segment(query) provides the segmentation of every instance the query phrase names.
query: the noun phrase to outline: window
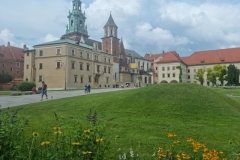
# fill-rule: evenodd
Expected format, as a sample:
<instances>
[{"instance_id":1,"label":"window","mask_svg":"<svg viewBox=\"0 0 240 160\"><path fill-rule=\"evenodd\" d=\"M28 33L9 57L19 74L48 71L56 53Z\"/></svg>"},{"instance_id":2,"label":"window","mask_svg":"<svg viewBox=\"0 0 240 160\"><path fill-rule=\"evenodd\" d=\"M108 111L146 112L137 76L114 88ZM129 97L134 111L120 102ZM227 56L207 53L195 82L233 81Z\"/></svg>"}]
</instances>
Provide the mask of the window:
<instances>
[{"instance_id":1,"label":"window","mask_svg":"<svg viewBox=\"0 0 240 160\"><path fill-rule=\"evenodd\" d=\"M83 70L83 63L80 63L80 70Z\"/></svg>"},{"instance_id":2,"label":"window","mask_svg":"<svg viewBox=\"0 0 240 160\"><path fill-rule=\"evenodd\" d=\"M194 79L196 79L196 75L194 75Z\"/></svg>"},{"instance_id":3,"label":"window","mask_svg":"<svg viewBox=\"0 0 240 160\"><path fill-rule=\"evenodd\" d=\"M170 67L167 67L168 72L170 69Z\"/></svg>"},{"instance_id":4,"label":"window","mask_svg":"<svg viewBox=\"0 0 240 160\"><path fill-rule=\"evenodd\" d=\"M98 83L98 78L96 76L94 79L95 83Z\"/></svg>"},{"instance_id":5,"label":"window","mask_svg":"<svg viewBox=\"0 0 240 160\"><path fill-rule=\"evenodd\" d=\"M107 62L107 58L105 56L104 61L105 62Z\"/></svg>"},{"instance_id":6,"label":"window","mask_svg":"<svg viewBox=\"0 0 240 160\"><path fill-rule=\"evenodd\" d=\"M98 61L98 55L95 55L95 60Z\"/></svg>"},{"instance_id":7,"label":"window","mask_svg":"<svg viewBox=\"0 0 240 160\"><path fill-rule=\"evenodd\" d=\"M109 83L109 77L106 77L106 83Z\"/></svg>"},{"instance_id":8,"label":"window","mask_svg":"<svg viewBox=\"0 0 240 160\"><path fill-rule=\"evenodd\" d=\"M5 68L5 64L2 64L2 67Z\"/></svg>"},{"instance_id":9,"label":"window","mask_svg":"<svg viewBox=\"0 0 240 160\"><path fill-rule=\"evenodd\" d=\"M83 83L83 77L81 75L80 81L81 79L81 83Z\"/></svg>"},{"instance_id":10,"label":"window","mask_svg":"<svg viewBox=\"0 0 240 160\"><path fill-rule=\"evenodd\" d=\"M39 56L43 56L43 50L40 50L39 55Z\"/></svg>"},{"instance_id":11,"label":"window","mask_svg":"<svg viewBox=\"0 0 240 160\"><path fill-rule=\"evenodd\" d=\"M172 70L175 70L175 66L174 67L173 65Z\"/></svg>"},{"instance_id":12,"label":"window","mask_svg":"<svg viewBox=\"0 0 240 160\"><path fill-rule=\"evenodd\" d=\"M149 66L148 62L147 65L147 71L149 67Z\"/></svg>"},{"instance_id":13,"label":"window","mask_svg":"<svg viewBox=\"0 0 240 160\"><path fill-rule=\"evenodd\" d=\"M56 68L61 68L61 62L56 62Z\"/></svg>"},{"instance_id":14,"label":"window","mask_svg":"<svg viewBox=\"0 0 240 160\"><path fill-rule=\"evenodd\" d=\"M80 57L82 57L82 51L80 51Z\"/></svg>"},{"instance_id":15,"label":"window","mask_svg":"<svg viewBox=\"0 0 240 160\"><path fill-rule=\"evenodd\" d=\"M62 54L59 52L61 51L60 48L57 48L57 55L58 55Z\"/></svg>"},{"instance_id":16,"label":"window","mask_svg":"<svg viewBox=\"0 0 240 160\"><path fill-rule=\"evenodd\" d=\"M20 67L20 63L18 61L16 65L17 67L18 69Z\"/></svg>"},{"instance_id":17,"label":"window","mask_svg":"<svg viewBox=\"0 0 240 160\"><path fill-rule=\"evenodd\" d=\"M109 59L109 63L111 63L111 59Z\"/></svg>"},{"instance_id":18,"label":"window","mask_svg":"<svg viewBox=\"0 0 240 160\"><path fill-rule=\"evenodd\" d=\"M194 69L194 74L196 71L196 69Z\"/></svg>"},{"instance_id":19,"label":"window","mask_svg":"<svg viewBox=\"0 0 240 160\"><path fill-rule=\"evenodd\" d=\"M168 78L170 78L170 74L168 74Z\"/></svg>"},{"instance_id":20,"label":"window","mask_svg":"<svg viewBox=\"0 0 240 160\"><path fill-rule=\"evenodd\" d=\"M72 49L72 55L75 55L75 51L76 50Z\"/></svg>"},{"instance_id":21,"label":"window","mask_svg":"<svg viewBox=\"0 0 240 160\"><path fill-rule=\"evenodd\" d=\"M108 68L108 73L111 73L111 67Z\"/></svg>"},{"instance_id":22,"label":"window","mask_svg":"<svg viewBox=\"0 0 240 160\"><path fill-rule=\"evenodd\" d=\"M70 68L75 69L75 62L72 62L72 67Z\"/></svg>"},{"instance_id":23,"label":"window","mask_svg":"<svg viewBox=\"0 0 240 160\"><path fill-rule=\"evenodd\" d=\"M29 65L26 65L26 69L29 69Z\"/></svg>"},{"instance_id":24,"label":"window","mask_svg":"<svg viewBox=\"0 0 240 160\"><path fill-rule=\"evenodd\" d=\"M175 77L175 73L173 73L173 77Z\"/></svg>"},{"instance_id":25,"label":"window","mask_svg":"<svg viewBox=\"0 0 240 160\"><path fill-rule=\"evenodd\" d=\"M76 84L77 81L77 77L78 79L77 75L74 75L74 81Z\"/></svg>"},{"instance_id":26,"label":"window","mask_svg":"<svg viewBox=\"0 0 240 160\"><path fill-rule=\"evenodd\" d=\"M156 70L159 70L157 68L156 66Z\"/></svg>"},{"instance_id":27,"label":"window","mask_svg":"<svg viewBox=\"0 0 240 160\"><path fill-rule=\"evenodd\" d=\"M87 82L91 82L91 76L89 76L89 81Z\"/></svg>"},{"instance_id":28,"label":"window","mask_svg":"<svg viewBox=\"0 0 240 160\"><path fill-rule=\"evenodd\" d=\"M108 50L105 51L108 53Z\"/></svg>"},{"instance_id":29,"label":"window","mask_svg":"<svg viewBox=\"0 0 240 160\"><path fill-rule=\"evenodd\" d=\"M107 67L104 67L104 73L107 73Z\"/></svg>"},{"instance_id":30,"label":"window","mask_svg":"<svg viewBox=\"0 0 240 160\"><path fill-rule=\"evenodd\" d=\"M26 78L26 81L28 81L28 78Z\"/></svg>"},{"instance_id":31,"label":"window","mask_svg":"<svg viewBox=\"0 0 240 160\"><path fill-rule=\"evenodd\" d=\"M165 78L165 74L162 74L162 78Z\"/></svg>"},{"instance_id":32,"label":"window","mask_svg":"<svg viewBox=\"0 0 240 160\"><path fill-rule=\"evenodd\" d=\"M190 73L190 69L188 69L188 73Z\"/></svg>"},{"instance_id":33,"label":"window","mask_svg":"<svg viewBox=\"0 0 240 160\"><path fill-rule=\"evenodd\" d=\"M100 72L100 65L97 65L97 72Z\"/></svg>"},{"instance_id":34,"label":"window","mask_svg":"<svg viewBox=\"0 0 240 160\"><path fill-rule=\"evenodd\" d=\"M165 67L162 67L162 71L165 71Z\"/></svg>"},{"instance_id":35,"label":"window","mask_svg":"<svg viewBox=\"0 0 240 160\"><path fill-rule=\"evenodd\" d=\"M90 54L88 52L87 54L87 59L89 59L90 58Z\"/></svg>"},{"instance_id":36,"label":"window","mask_svg":"<svg viewBox=\"0 0 240 160\"><path fill-rule=\"evenodd\" d=\"M29 53L27 53L27 56L29 56Z\"/></svg>"},{"instance_id":37,"label":"window","mask_svg":"<svg viewBox=\"0 0 240 160\"><path fill-rule=\"evenodd\" d=\"M188 79L190 79L190 75L188 75Z\"/></svg>"},{"instance_id":38,"label":"window","mask_svg":"<svg viewBox=\"0 0 240 160\"><path fill-rule=\"evenodd\" d=\"M90 65L88 63L87 65L87 71L91 70L90 69Z\"/></svg>"},{"instance_id":39,"label":"window","mask_svg":"<svg viewBox=\"0 0 240 160\"><path fill-rule=\"evenodd\" d=\"M1 72L4 73L4 71Z\"/></svg>"},{"instance_id":40,"label":"window","mask_svg":"<svg viewBox=\"0 0 240 160\"><path fill-rule=\"evenodd\" d=\"M138 61L138 67L140 67L140 61Z\"/></svg>"},{"instance_id":41,"label":"window","mask_svg":"<svg viewBox=\"0 0 240 160\"><path fill-rule=\"evenodd\" d=\"M41 76L43 75L39 75L39 82L42 82L43 77Z\"/></svg>"},{"instance_id":42,"label":"window","mask_svg":"<svg viewBox=\"0 0 240 160\"><path fill-rule=\"evenodd\" d=\"M43 64L41 63L39 63L39 69L43 69Z\"/></svg>"}]
</instances>

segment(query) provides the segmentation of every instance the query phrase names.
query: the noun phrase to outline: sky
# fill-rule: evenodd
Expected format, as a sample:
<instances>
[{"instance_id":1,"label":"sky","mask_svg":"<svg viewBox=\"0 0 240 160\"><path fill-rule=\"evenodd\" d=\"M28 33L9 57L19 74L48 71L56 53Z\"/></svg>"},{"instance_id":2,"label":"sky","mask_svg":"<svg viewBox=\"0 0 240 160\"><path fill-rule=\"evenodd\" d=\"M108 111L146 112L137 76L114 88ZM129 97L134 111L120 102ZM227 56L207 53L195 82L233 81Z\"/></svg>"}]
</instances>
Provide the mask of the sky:
<instances>
[{"instance_id":1,"label":"sky","mask_svg":"<svg viewBox=\"0 0 240 160\"><path fill-rule=\"evenodd\" d=\"M104 34L103 26L105 25L111 12L114 20L118 28L118 37L123 39L125 48L134 50L143 56L147 53L159 53L171 51L175 51L181 56L188 56L197 51L236 47L240 46L240 0L82 0L82 8L85 12L87 17L86 22L90 38L96 40L100 41ZM59 39L66 31L66 26L68 22L67 16L72 7L72 0L1 0L0 11L0 45L7 45L8 40L13 46L22 47L24 43L30 48L38 44Z\"/></svg>"}]
</instances>

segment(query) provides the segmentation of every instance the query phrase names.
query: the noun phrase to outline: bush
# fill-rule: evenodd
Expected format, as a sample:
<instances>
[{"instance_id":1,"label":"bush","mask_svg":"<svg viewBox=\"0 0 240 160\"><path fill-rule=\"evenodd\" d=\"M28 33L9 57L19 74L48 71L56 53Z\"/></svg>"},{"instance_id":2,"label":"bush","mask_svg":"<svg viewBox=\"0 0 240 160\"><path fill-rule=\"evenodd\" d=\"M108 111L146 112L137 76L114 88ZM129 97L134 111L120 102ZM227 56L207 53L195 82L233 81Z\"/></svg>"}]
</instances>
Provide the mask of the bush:
<instances>
[{"instance_id":1,"label":"bush","mask_svg":"<svg viewBox=\"0 0 240 160\"><path fill-rule=\"evenodd\" d=\"M23 83L19 84L18 89L21 91L31 91L32 89L32 87L36 86L34 82L21 82Z\"/></svg>"}]
</instances>

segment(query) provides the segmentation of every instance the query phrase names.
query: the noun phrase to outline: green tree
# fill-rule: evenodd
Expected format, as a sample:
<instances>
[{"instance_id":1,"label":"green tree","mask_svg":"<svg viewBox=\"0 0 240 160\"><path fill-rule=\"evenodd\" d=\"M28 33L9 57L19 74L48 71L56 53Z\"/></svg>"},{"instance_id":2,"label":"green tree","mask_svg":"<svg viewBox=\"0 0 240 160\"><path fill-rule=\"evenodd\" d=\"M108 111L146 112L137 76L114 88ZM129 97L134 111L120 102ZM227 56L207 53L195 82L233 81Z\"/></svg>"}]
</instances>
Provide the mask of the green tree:
<instances>
[{"instance_id":1,"label":"green tree","mask_svg":"<svg viewBox=\"0 0 240 160\"><path fill-rule=\"evenodd\" d=\"M182 67L180 66L175 67L178 69L179 69L180 72L179 77L179 83L183 82L182 81Z\"/></svg>"},{"instance_id":2,"label":"green tree","mask_svg":"<svg viewBox=\"0 0 240 160\"><path fill-rule=\"evenodd\" d=\"M217 84L216 83L216 74L212 68L208 68L207 71L207 80L209 80L212 84L213 85Z\"/></svg>"},{"instance_id":3,"label":"green tree","mask_svg":"<svg viewBox=\"0 0 240 160\"><path fill-rule=\"evenodd\" d=\"M23 82L19 84L18 89L22 91L31 91L32 89L32 87L36 86L34 82Z\"/></svg>"},{"instance_id":4,"label":"green tree","mask_svg":"<svg viewBox=\"0 0 240 160\"><path fill-rule=\"evenodd\" d=\"M217 64L218 65L214 65L213 69L216 76L217 78L218 76L218 79L221 83L222 86L225 79L226 81L227 67L225 65L221 65Z\"/></svg>"},{"instance_id":5,"label":"green tree","mask_svg":"<svg viewBox=\"0 0 240 160\"><path fill-rule=\"evenodd\" d=\"M7 83L11 81L12 81L12 76L8 73L0 73L0 83Z\"/></svg>"},{"instance_id":6,"label":"green tree","mask_svg":"<svg viewBox=\"0 0 240 160\"><path fill-rule=\"evenodd\" d=\"M202 86L204 82L204 78L205 68L201 68L199 69L198 69L196 73L197 79L201 84Z\"/></svg>"},{"instance_id":7,"label":"green tree","mask_svg":"<svg viewBox=\"0 0 240 160\"><path fill-rule=\"evenodd\" d=\"M231 85L233 84L238 85L239 83L239 71L235 65L231 64L227 67L228 69L227 75L229 76L227 76L228 84Z\"/></svg>"}]
</instances>

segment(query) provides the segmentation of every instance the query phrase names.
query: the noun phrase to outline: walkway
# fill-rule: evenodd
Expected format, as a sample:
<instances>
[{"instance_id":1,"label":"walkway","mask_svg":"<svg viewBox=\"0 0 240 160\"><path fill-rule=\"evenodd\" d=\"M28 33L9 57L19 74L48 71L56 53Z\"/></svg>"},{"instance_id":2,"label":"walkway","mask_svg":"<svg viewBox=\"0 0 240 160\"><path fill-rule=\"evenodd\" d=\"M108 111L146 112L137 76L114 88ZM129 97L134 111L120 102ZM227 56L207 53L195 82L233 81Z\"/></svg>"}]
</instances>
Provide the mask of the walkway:
<instances>
[{"instance_id":1,"label":"walkway","mask_svg":"<svg viewBox=\"0 0 240 160\"><path fill-rule=\"evenodd\" d=\"M10 107L17 106L34 103L39 103L41 98L41 95L39 94L34 94L32 95L13 96L0 96L0 109ZM70 97L72 97L86 95L86 93L84 93L84 90L75 90L71 91L48 91L48 100L52 100ZM106 92L119 91L129 89L134 89L132 88L112 88L108 89L92 89L90 93L87 94L93 94ZM46 98L44 98L43 101L46 101Z\"/></svg>"}]
</instances>

